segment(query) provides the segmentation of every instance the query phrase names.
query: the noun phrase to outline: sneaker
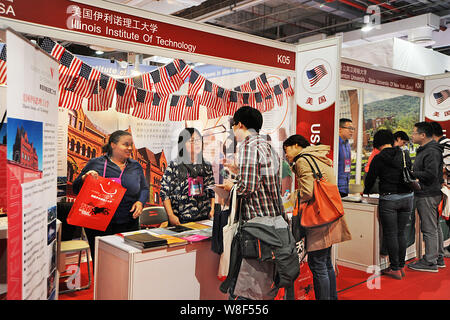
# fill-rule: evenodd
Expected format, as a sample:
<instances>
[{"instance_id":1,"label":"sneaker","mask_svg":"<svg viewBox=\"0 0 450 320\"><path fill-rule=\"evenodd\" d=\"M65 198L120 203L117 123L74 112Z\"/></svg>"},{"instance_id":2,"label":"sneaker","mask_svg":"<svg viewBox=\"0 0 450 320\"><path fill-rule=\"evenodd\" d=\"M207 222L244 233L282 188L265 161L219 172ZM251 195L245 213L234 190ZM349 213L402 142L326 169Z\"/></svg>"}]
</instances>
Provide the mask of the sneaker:
<instances>
[{"instance_id":1,"label":"sneaker","mask_svg":"<svg viewBox=\"0 0 450 320\"><path fill-rule=\"evenodd\" d=\"M450 258L450 252L449 248L444 248L444 257L449 258Z\"/></svg>"},{"instance_id":2,"label":"sneaker","mask_svg":"<svg viewBox=\"0 0 450 320\"><path fill-rule=\"evenodd\" d=\"M437 263L437 267L440 268L445 268L446 266L444 260L443 256L442 258L441 256L439 259L438 257Z\"/></svg>"},{"instance_id":3,"label":"sneaker","mask_svg":"<svg viewBox=\"0 0 450 320\"><path fill-rule=\"evenodd\" d=\"M400 280L402 279L402 275L400 270L393 270L390 268L388 268L381 271L382 276L383 275L385 275L395 279Z\"/></svg>"},{"instance_id":4,"label":"sneaker","mask_svg":"<svg viewBox=\"0 0 450 320\"><path fill-rule=\"evenodd\" d=\"M438 268L437 265L434 265L429 263L422 259L415 262L408 264L408 268L409 268L416 271L434 272L438 272Z\"/></svg>"}]
</instances>

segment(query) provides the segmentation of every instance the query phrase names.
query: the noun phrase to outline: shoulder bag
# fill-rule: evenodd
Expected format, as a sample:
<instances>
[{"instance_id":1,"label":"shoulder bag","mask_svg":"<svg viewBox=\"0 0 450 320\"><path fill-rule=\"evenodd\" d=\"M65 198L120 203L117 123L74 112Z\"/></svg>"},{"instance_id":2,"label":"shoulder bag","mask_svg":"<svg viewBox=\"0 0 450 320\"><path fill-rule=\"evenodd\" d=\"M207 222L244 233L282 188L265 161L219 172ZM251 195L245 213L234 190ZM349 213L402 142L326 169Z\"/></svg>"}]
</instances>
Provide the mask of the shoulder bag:
<instances>
[{"instance_id":1,"label":"shoulder bag","mask_svg":"<svg viewBox=\"0 0 450 320\"><path fill-rule=\"evenodd\" d=\"M420 191L421 189L421 187L419 183L416 179L413 178L413 175L410 170L406 165L405 157L405 153L402 149L403 161L402 180L411 190L416 191Z\"/></svg>"},{"instance_id":2,"label":"shoulder bag","mask_svg":"<svg viewBox=\"0 0 450 320\"><path fill-rule=\"evenodd\" d=\"M308 201L301 204L299 208L299 214L301 215L300 222L303 227L308 228L319 227L336 221L344 215L344 210L340 194L337 185L325 180L313 156L309 154L303 154L299 156L305 158L312 170L314 179L313 194L313 198ZM314 168L306 156L307 156L311 159L315 166Z\"/></svg>"}]
</instances>

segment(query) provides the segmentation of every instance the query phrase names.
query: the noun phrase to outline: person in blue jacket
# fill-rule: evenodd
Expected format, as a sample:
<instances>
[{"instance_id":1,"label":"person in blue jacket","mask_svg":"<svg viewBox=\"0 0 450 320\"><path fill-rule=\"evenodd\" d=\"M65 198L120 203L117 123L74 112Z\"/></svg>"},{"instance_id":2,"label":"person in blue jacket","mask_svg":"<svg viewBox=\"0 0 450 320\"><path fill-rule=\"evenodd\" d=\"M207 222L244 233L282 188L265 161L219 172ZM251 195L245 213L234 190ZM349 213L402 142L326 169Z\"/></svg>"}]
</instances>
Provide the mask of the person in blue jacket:
<instances>
[{"instance_id":1,"label":"person in blue jacket","mask_svg":"<svg viewBox=\"0 0 450 320\"><path fill-rule=\"evenodd\" d=\"M352 125L352 120L345 118L341 118L339 121L339 147L338 170L338 187L341 197L346 197L349 192L349 183L351 172L351 149L349 141L352 137L355 129Z\"/></svg>"},{"instance_id":2,"label":"person in blue jacket","mask_svg":"<svg viewBox=\"0 0 450 320\"><path fill-rule=\"evenodd\" d=\"M95 177L101 176L112 180L121 184L126 190L124 195L106 230L102 231L86 228L85 229L89 244L93 261L95 258L95 237L137 230L139 229L139 217L142 212L144 206L149 198L149 187L143 172L142 166L135 160L130 158L132 154L133 140L131 134L126 131L119 130L112 133L109 138L108 142L102 149L104 155L89 160L77 178L73 181L73 190L75 194L78 194L82 187L84 181L89 174Z\"/></svg>"}]
</instances>

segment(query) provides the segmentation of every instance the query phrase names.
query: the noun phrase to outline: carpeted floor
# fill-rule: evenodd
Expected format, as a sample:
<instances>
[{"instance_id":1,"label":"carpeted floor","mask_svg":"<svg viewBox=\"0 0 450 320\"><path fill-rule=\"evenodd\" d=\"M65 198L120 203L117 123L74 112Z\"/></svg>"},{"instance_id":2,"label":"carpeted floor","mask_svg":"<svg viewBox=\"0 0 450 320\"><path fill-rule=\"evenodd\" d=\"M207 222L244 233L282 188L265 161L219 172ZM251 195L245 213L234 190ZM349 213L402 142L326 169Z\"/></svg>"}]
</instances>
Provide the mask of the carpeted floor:
<instances>
[{"instance_id":1,"label":"carpeted floor","mask_svg":"<svg viewBox=\"0 0 450 320\"><path fill-rule=\"evenodd\" d=\"M342 266L338 266L337 281L338 296L340 300L450 300L450 259L445 259L447 268L440 268L438 273L420 272L405 268L406 276L401 280L397 280L384 276L374 276L358 270L347 268ZM94 283L92 277L92 283L89 289L59 295L59 300L93 300L93 295ZM88 281L86 263L82 263L81 274L81 286L85 285ZM64 280L60 278L60 289L65 286ZM413 262L413 260L407 262Z\"/></svg>"}]
</instances>

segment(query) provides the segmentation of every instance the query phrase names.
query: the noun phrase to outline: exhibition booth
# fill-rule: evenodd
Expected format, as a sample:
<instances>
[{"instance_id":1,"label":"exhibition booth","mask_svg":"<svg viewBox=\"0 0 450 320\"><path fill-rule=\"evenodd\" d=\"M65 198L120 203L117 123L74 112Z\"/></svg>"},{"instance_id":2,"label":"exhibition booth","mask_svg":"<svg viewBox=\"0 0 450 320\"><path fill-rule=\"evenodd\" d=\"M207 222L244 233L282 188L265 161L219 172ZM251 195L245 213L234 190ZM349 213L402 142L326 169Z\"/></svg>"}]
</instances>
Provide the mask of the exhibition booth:
<instances>
[{"instance_id":1,"label":"exhibition booth","mask_svg":"<svg viewBox=\"0 0 450 320\"><path fill-rule=\"evenodd\" d=\"M56 210L57 202L75 202L76 196L71 185L88 161L99 156L109 134L116 130L129 131L134 139L133 158L141 164L151 191L146 207L161 207L161 179L169 163L176 157L178 135L183 128L195 127L203 134L205 159L212 164L216 183L223 182L221 160L233 156L235 150L230 143L230 118L239 107L248 104L262 112L264 123L261 131L284 160L282 142L293 133L303 134L312 144L323 143L332 147L329 157L335 161L338 157L338 135L339 117L351 118L356 129L352 143L352 194L344 202L346 217L353 239L333 247L334 264L365 271L374 266L384 269L387 265L386 256L380 254L382 247L377 211L377 196L359 197L365 165L372 150L371 141L374 132L381 127L411 133L414 123L425 119L440 122L447 131L450 99L443 98L449 91L450 76L444 74L426 77L372 65L341 57L341 39L337 37L297 46L264 39L174 17L150 13L111 3L106 7L102 1L15 1L0 17L0 27L7 28L3 35L0 76L0 114L3 118L0 133L0 171L0 208L0 235L1 263L7 266L7 272L0 274L1 288L9 299L58 299L59 273L65 270L57 265L60 256L58 238L64 235L64 223L61 231ZM114 235L96 238L94 289L94 300L139 299L228 299L218 288L221 282L218 276L219 255L212 251L210 241L188 240L185 244L146 251L125 243L122 236ZM113 49L127 54L127 60L121 62L72 54L60 44L64 41ZM422 256L423 249L417 217L411 224L407 259ZM293 177L285 160L281 174L283 197L295 188ZM16 157L17 141L31 153ZM159 63L145 64L144 56L161 58ZM306 299L305 288L298 287L298 299ZM37 43L31 43L23 35L38 37ZM204 221L204 229L211 229L213 221ZM449 231L444 229L446 244L450 244ZM411 156L416 152L411 143L408 147ZM220 209L224 204L218 196L216 202ZM287 202L286 207L288 214L292 209ZM310 285L312 278L302 283Z\"/></svg>"}]
</instances>

